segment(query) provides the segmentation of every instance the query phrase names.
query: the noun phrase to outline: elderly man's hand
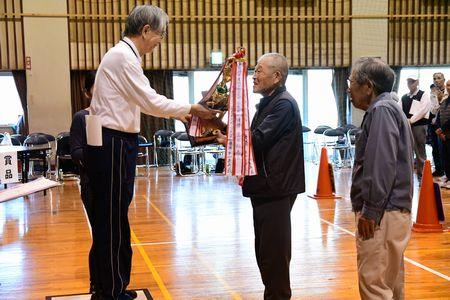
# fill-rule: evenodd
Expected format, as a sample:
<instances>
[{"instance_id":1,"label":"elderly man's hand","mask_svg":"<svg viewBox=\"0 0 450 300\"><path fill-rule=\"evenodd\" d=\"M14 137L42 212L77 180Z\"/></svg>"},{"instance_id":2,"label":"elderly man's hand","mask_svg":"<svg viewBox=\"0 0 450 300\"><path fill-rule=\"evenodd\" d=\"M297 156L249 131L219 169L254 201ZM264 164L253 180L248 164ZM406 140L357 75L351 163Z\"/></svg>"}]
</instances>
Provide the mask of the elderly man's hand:
<instances>
[{"instance_id":1,"label":"elderly man's hand","mask_svg":"<svg viewBox=\"0 0 450 300\"><path fill-rule=\"evenodd\" d=\"M220 119L216 117L213 118L208 120L202 120L202 126L206 128L207 129L218 129L222 131L224 131L225 130L227 125Z\"/></svg>"},{"instance_id":2,"label":"elderly man's hand","mask_svg":"<svg viewBox=\"0 0 450 300\"><path fill-rule=\"evenodd\" d=\"M364 240L370 239L374 237L375 225L375 221L364 217L365 216L361 216L359 219L358 224L358 235Z\"/></svg>"},{"instance_id":3,"label":"elderly man's hand","mask_svg":"<svg viewBox=\"0 0 450 300\"><path fill-rule=\"evenodd\" d=\"M220 110L214 110L207 108L202 105L198 104L192 104L191 107L190 114L195 115L201 118L202 119L210 119L215 118L218 113L222 113L221 112Z\"/></svg>"},{"instance_id":4,"label":"elderly man's hand","mask_svg":"<svg viewBox=\"0 0 450 300\"><path fill-rule=\"evenodd\" d=\"M222 134L220 130L215 130L213 133L216 137L218 143L223 145L226 146L227 140L227 136L223 134Z\"/></svg>"}]
</instances>

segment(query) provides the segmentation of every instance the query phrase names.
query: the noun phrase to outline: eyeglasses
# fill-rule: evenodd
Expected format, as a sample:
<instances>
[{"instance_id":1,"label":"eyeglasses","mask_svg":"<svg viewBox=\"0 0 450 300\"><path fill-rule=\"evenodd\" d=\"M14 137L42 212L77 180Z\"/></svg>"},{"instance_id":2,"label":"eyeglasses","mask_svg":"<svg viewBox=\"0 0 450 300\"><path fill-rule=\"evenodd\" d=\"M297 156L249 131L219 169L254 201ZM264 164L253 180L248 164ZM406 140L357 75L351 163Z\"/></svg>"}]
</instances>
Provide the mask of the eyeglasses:
<instances>
[{"instance_id":1,"label":"eyeglasses","mask_svg":"<svg viewBox=\"0 0 450 300\"><path fill-rule=\"evenodd\" d=\"M156 32L162 39L166 37L167 35L167 29L166 29L162 31L158 31Z\"/></svg>"},{"instance_id":2,"label":"eyeglasses","mask_svg":"<svg viewBox=\"0 0 450 300\"><path fill-rule=\"evenodd\" d=\"M355 81L354 80L349 78L347 80L347 86L350 87L351 83Z\"/></svg>"},{"instance_id":3,"label":"eyeglasses","mask_svg":"<svg viewBox=\"0 0 450 300\"><path fill-rule=\"evenodd\" d=\"M366 79L366 81L368 82L364 83L370 86L375 87L375 85L373 81L369 79ZM347 86L350 87L352 83L353 83L357 82L353 79L349 78L347 80ZM361 83L360 85L362 85Z\"/></svg>"}]
</instances>

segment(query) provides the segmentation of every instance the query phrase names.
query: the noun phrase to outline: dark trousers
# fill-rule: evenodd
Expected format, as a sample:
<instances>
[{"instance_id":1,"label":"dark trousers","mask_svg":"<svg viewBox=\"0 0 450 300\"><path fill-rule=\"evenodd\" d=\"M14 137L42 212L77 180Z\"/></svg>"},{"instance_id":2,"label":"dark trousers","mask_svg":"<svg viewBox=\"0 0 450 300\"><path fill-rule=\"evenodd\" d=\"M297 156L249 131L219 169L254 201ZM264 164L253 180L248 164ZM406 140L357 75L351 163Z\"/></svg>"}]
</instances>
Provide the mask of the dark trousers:
<instances>
[{"instance_id":1,"label":"dark trousers","mask_svg":"<svg viewBox=\"0 0 450 300\"><path fill-rule=\"evenodd\" d=\"M251 198L253 210L253 215L255 238L255 250L257 262L263 282L265 286L264 299L291 299L291 294L289 268L291 257L291 226L290 213L297 195L291 196L276 198Z\"/></svg>"},{"instance_id":2,"label":"dark trousers","mask_svg":"<svg viewBox=\"0 0 450 300\"><path fill-rule=\"evenodd\" d=\"M419 180L420 180L422 176L424 163L426 159L426 149L425 149L427 129L427 125L419 125L417 126L412 126L411 128L413 135L413 150L415 155L416 169L416 173Z\"/></svg>"},{"instance_id":3,"label":"dark trousers","mask_svg":"<svg viewBox=\"0 0 450 300\"><path fill-rule=\"evenodd\" d=\"M434 125L429 125L428 132L430 138L432 149L432 154L436 173L443 173L444 164L445 164L443 155L442 150L442 144L435 131L438 128Z\"/></svg>"},{"instance_id":4,"label":"dark trousers","mask_svg":"<svg viewBox=\"0 0 450 300\"><path fill-rule=\"evenodd\" d=\"M88 176L85 171L80 172L80 177L81 197L86 213L88 217L88 221L92 228L94 222L93 213L93 199L92 190L89 189L88 182ZM95 288L96 276L95 271L96 271L94 263L95 259L94 254L91 247L89 254L89 261L90 283L90 292L96 289Z\"/></svg>"},{"instance_id":5,"label":"dark trousers","mask_svg":"<svg viewBox=\"0 0 450 300\"><path fill-rule=\"evenodd\" d=\"M103 128L103 146L98 147L88 146L86 150L86 163L89 179L89 188L92 192L93 198L93 221L92 225L93 241L91 249L96 277L94 284L96 292L100 292L104 299L115 299L124 292L130 281L132 254L128 216L128 209L133 197L136 162L137 154L137 134L131 134Z\"/></svg>"}]
</instances>

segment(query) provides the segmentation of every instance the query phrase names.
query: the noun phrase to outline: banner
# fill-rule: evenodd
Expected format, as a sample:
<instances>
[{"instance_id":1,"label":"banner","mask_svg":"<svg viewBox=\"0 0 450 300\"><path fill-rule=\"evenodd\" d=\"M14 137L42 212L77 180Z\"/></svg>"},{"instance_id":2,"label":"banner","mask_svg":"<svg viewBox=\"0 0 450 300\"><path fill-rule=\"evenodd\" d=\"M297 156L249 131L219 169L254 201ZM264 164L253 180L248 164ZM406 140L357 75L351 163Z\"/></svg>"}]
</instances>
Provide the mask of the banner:
<instances>
[{"instance_id":1,"label":"banner","mask_svg":"<svg viewBox=\"0 0 450 300\"><path fill-rule=\"evenodd\" d=\"M2 152L4 153L0 153L0 183L3 184L18 182L19 181L18 174L17 152Z\"/></svg>"},{"instance_id":2,"label":"banner","mask_svg":"<svg viewBox=\"0 0 450 300\"><path fill-rule=\"evenodd\" d=\"M228 104L228 114L227 141L225 163L225 174L235 176L251 176L257 174L251 138L248 102L248 94L247 81L248 65L246 61L238 61L232 66L231 79L230 98Z\"/></svg>"}]
</instances>

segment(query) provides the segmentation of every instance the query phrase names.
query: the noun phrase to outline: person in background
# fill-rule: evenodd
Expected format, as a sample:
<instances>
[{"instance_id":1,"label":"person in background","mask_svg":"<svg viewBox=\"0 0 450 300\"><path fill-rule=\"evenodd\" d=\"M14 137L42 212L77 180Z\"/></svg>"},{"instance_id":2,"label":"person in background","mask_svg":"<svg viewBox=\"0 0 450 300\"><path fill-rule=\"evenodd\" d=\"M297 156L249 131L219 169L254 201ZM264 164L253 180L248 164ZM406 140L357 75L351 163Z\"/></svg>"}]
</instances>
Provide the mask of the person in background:
<instances>
[{"instance_id":1,"label":"person in background","mask_svg":"<svg viewBox=\"0 0 450 300\"><path fill-rule=\"evenodd\" d=\"M425 149L426 141L428 119L430 112L430 107L431 105L428 93L425 92L419 89L419 81L418 77L414 75L410 75L407 79L407 83L409 92L403 96L399 102L400 105L411 126L414 140L413 148L415 156L417 178L420 186L424 163L426 159L426 153Z\"/></svg>"},{"instance_id":2,"label":"person in background","mask_svg":"<svg viewBox=\"0 0 450 300\"><path fill-rule=\"evenodd\" d=\"M136 297L136 293L126 289L130 282L132 262L131 233L128 217L128 210L133 198L141 112L155 117L173 117L184 121L189 113L204 119L212 119L219 111L211 110L198 104L184 104L183 102L170 100L156 92L150 85L148 78L144 75L142 67L142 56L153 51L162 41L166 35L169 19L168 15L158 7L150 5L138 5L132 10L125 23L123 38L103 56L97 72L89 114L101 121L102 127L102 137L101 146L87 145L86 150L86 167L90 181L89 188L93 196L93 208L94 220L92 228L93 236L92 250L94 254L96 280L94 293L90 299L108 299L128 300Z\"/></svg>"},{"instance_id":3,"label":"person in background","mask_svg":"<svg viewBox=\"0 0 450 300\"><path fill-rule=\"evenodd\" d=\"M70 128L70 144L71 158L78 168L80 177L80 184L81 198L87 214L89 223L92 228L93 221L92 196L89 191L88 184L89 186L89 178L85 166L85 151L87 143L86 136L86 125L85 116L89 114L89 107L92 96L95 78L95 71L86 72L85 83L83 89L83 95L88 104L88 107L75 113ZM89 254L90 292L91 294L95 289L96 275L94 265L94 257L92 248Z\"/></svg>"},{"instance_id":4,"label":"person in background","mask_svg":"<svg viewBox=\"0 0 450 300\"><path fill-rule=\"evenodd\" d=\"M430 124L428 130L428 134L430 138L432 149L432 153L434 164L435 170L433 173L433 177L442 177L444 174L444 170L445 158L443 154L443 146L441 141L436 134L436 130L438 129L436 125L437 117L439 111L440 105L444 97L447 92L445 88L445 78L443 73L439 72L433 74L433 83L434 87L432 88L430 97L431 105L431 109Z\"/></svg>"},{"instance_id":5,"label":"person in background","mask_svg":"<svg viewBox=\"0 0 450 300\"><path fill-rule=\"evenodd\" d=\"M359 291L362 299L404 299L404 253L411 235L411 212L413 189L413 138L410 125L400 107L390 96L395 79L395 73L383 60L375 58L360 58L353 64L349 82L348 94L354 106L366 112L361 126L362 131L356 142L350 196L356 222L356 239Z\"/></svg>"},{"instance_id":6,"label":"person in background","mask_svg":"<svg viewBox=\"0 0 450 300\"><path fill-rule=\"evenodd\" d=\"M442 142L443 146L444 168L446 178L441 182L440 186L447 189L450 189L450 95L450 80L446 82L446 90L447 92L443 98L440 106L436 124L436 133L438 137Z\"/></svg>"}]
</instances>

